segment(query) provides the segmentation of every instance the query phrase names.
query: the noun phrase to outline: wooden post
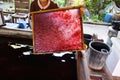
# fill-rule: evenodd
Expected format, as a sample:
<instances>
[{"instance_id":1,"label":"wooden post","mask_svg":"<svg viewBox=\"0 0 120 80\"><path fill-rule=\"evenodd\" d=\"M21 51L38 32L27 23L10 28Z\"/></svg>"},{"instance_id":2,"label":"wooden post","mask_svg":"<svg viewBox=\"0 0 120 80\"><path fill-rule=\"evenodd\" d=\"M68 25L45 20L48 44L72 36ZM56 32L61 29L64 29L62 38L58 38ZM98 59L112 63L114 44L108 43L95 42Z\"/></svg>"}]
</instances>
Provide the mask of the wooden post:
<instances>
[{"instance_id":1,"label":"wooden post","mask_svg":"<svg viewBox=\"0 0 120 80\"><path fill-rule=\"evenodd\" d=\"M83 55L84 55L81 51L77 51L76 53L77 63L77 72L78 80L90 80L90 76L88 67L86 63L85 58Z\"/></svg>"}]
</instances>

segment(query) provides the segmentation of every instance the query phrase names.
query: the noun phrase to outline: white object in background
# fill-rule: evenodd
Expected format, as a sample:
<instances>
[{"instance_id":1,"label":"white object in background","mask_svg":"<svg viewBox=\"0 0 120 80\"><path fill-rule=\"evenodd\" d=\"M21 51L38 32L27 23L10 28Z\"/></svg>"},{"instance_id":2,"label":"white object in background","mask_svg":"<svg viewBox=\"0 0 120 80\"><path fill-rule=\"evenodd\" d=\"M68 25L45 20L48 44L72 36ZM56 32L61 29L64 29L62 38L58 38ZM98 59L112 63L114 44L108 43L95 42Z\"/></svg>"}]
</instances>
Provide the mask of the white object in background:
<instances>
[{"instance_id":1,"label":"white object in background","mask_svg":"<svg viewBox=\"0 0 120 80\"><path fill-rule=\"evenodd\" d=\"M8 16L4 15L4 19L5 21L9 21L11 18L10 14L6 15Z\"/></svg>"},{"instance_id":2,"label":"white object in background","mask_svg":"<svg viewBox=\"0 0 120 80\"><path fill-rule=\"evenodd\" d=\"M108 57L106 61L106 64L111 73L113 77L119 77L120 79L120 68L119 70L120 66L120 46L119 48L120 44L120 39L119 39L116 37L112 37L111 40L113 45L112 45L111 49L112 51Z\"/></svg>"},{"instance_id":3,"label":"white object in background","mask_svg":"<svg viewBox=\"0 0 120 80\"><path fill-rule=\"evenodd\" d=\"M117 39L118 37L120 40L120 31L118 31Z\"/></svg>"},{"instance_id":4,"label":"white object in background","mask_svg":"<svg viewBox=\"0 0 120 80\"><path fill-rule=\"evenodd\" d=\"M14 29L18 29L19 25L20 24L14 23L6 23L6 25L1 27L4 27L2 28Z\"/></svg>"},{"instance_id":5,"label":"white object in background","mask_svg":"<svg viewBox=\"0 0 120 80\"><path fill-rule=\"evenodd\" d=\"M119 70L120 66L120 61L119 59L117 66L116 64L116 68L115 68L113 73L111 74L114 76L119 76L120 78L120 68Z\"/></svg>"}]
</instances>

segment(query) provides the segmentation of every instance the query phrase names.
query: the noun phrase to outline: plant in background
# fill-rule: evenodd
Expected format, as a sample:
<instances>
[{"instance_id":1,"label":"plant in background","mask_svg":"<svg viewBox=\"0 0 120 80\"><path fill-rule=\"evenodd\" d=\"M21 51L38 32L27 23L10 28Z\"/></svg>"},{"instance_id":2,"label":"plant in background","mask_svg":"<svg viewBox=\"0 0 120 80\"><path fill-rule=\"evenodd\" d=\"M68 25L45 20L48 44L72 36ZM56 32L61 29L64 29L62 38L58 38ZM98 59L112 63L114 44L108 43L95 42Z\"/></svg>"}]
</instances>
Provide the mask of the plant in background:
<instances>
[{"instance_id":1,"label":"plant in background","mask_svg":"<svg viewBox=\"0 0 120 80\"><path fill-rule=\"evenodd\" d=\"M52 0L57 3L59 7L64 7L66 5L65 2L65 1L69 1L67 0Z\"/></svg>"},{"instance_id":2,"label":"plant in background","mask_svg":"<svg viewBox=\"0 0 120 80\"><path fill-rule=\"evenodd\" d=\"M99 16L97 15L93 15L92 19L94 23L95 22L99 22L99 18L98 20Z\"/></svg>"},{"instance_id":3,"label":"plant in background","mask_svg":"<svg viewBox=\"0 0 120 80\"><path fill-rule=\"evenodd\" d=\"M91 17L92 21L97 21L95 22L99 21L103 21L103 19L105 15L105 13L104 8L105 8L107 4L108 4L113 0L85 0L85 6L90 12L91 15L92 13Z\"/></svg>"},{"instance_id":4,"label":"plant in background","mask_svg":"<svg viewBox=\"0 0 120 80\"><path fill-rule=\"evenodd\" d=\"M13 8L12 4L11 6L10 4L9 8Z\"/></svg>"},{"instance_id":5,"label":"plant in background","mask_svg":"<svg viewBox=\"0 0 120 80\"><path fill-rule=\"evenodd\" d=\"M74 5L79 6L77 5L82 5L82 6L85 4L85 0L75 0L75 1Z\"/></svg>"}]
</instances>

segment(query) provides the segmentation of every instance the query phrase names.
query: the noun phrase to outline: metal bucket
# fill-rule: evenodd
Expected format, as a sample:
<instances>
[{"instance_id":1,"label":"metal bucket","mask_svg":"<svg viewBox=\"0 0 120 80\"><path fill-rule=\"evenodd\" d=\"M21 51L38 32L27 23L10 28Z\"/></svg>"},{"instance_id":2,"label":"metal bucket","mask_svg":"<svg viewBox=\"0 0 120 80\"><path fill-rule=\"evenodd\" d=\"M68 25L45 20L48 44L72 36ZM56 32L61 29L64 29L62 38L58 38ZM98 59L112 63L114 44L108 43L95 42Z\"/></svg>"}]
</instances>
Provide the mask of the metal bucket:
<instances>
[{"instance_id":1,"label":"metal bucket","mask_svg":"<svg viewBox=\"0 0 120 80\"><path fill-rule=\"evenodd\" d=\"M88 34L84 34L84 42L88 47L89 45L89 44L92 40L92 35Z\"/></svg>"},{"instance_id":2,"label":"metal bucket","mask_svg":"<svg viewBox=\"0 0 120 80\"><path fill-rule=\"evenodd\" d=\"M88 63L89 67L95 70L101 70L103 67L109 54L110 54L110 47L106 44L102 42L96 41L92 41L92 43L91 41L89 45L90 55L89 53Z\"/></svg>"}]
</instances>

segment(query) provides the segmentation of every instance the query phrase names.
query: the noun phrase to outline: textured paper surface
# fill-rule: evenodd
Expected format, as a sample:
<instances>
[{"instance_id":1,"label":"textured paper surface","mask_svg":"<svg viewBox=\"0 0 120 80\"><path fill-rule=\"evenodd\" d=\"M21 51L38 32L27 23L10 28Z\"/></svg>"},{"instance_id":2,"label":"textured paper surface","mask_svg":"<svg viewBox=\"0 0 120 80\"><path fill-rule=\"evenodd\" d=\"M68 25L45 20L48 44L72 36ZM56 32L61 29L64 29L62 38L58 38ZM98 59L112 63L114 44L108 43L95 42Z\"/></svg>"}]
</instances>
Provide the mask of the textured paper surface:
<instances>
[{"instance_id":1,"label":"textured paper surface","mask_svg":"<svg viewBox=\"0 0 120 80\"><path fill-rule=\"evenodd\" d=\"M81 17L79 8L74 8L76 9L66 9L54 11L46 12L42 13L38 12L40 13L33 13L33 37L34 53L36 54L43 53L41 54L46 53L53 52L66 51L70 51L79 50L83 49L83 38L82 34L83 36L82 23L82 19Z\"/></svg>"}]
</instances>

